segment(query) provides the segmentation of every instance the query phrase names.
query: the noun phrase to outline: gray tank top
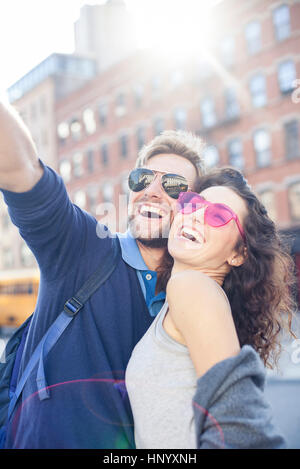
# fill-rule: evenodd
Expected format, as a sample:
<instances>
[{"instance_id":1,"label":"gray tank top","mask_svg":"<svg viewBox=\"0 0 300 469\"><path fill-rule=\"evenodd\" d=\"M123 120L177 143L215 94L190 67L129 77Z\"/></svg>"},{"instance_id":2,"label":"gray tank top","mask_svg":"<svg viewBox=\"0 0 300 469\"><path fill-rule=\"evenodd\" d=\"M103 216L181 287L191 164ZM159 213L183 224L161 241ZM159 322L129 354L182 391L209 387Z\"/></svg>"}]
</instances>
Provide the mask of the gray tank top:
<instances>
[{"instance_id":1,"label":"gray tank top","mask_svg":"<svg viewBox=\"0 0 300 469\"><path fill-rule=\"evenodd\" d=\"M126 372L125 379L134 419L135 441L137 449L196 449L196 435L192 402L196 389L197 376L187 347L172 339L163 328L163 321L169 307L166 302L148 330L133 350Z\"/></svg>"}]
</instances>

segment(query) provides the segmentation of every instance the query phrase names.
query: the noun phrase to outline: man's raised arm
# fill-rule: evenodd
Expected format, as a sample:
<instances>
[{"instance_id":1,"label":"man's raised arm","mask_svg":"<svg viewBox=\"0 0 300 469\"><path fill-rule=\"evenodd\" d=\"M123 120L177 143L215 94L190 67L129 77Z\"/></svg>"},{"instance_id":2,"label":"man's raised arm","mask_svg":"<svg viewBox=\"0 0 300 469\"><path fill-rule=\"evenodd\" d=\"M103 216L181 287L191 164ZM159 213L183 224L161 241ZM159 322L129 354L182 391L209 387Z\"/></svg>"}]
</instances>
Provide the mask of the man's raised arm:
<instances>
[{"instance_id":1,"label":"man's raised arm","mask_svg":"<svg viewBox=\"0 0 300 469\"><path fill-rule=\"evenodd\" d=\"M40 166L35 145L29 132L25 125L13 107L0 101L0 188L15 192L24 192L29 190L36 184L43 174L43 170Z\"/></svg>"}]
</instances>

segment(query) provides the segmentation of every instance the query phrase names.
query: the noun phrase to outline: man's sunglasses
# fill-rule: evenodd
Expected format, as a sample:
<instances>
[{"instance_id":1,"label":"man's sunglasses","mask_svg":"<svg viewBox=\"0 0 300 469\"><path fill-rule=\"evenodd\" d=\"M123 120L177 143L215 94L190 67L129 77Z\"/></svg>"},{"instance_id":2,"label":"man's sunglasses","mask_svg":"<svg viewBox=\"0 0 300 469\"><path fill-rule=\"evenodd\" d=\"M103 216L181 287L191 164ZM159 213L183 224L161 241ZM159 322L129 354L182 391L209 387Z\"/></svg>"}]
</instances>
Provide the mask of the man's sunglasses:
<instances>
[{"instance_id":1,"label":"man's sunglasses","mask_svg":"<svg viewBox=\"0 0 300 469\"><path fill-rule=\"evenodd\" d=\"M227 205L219 203L212 203L208 201L202 197L198 194L193 192L184 192L179 195L178 202L178 206L181 213L185 214L189 214L204 207L206 208L204 214L204 220L209 226L216 227L220 227L225 225L233 219L236 223L237 227L245 244L246 238L244 230L240 223L237 215Z\"/></svg>"},{"instance_id":2,"label":"man's sunglasses","mask_svg":"<svg viewBox=\"0 0 300 469\"><path fill-rule=\"evenodd\" d=\"M132 171L129 176L128 180L129 188L135 192L139 192L145 189L153 182L155 178L158 174L162 174L161 179L161 184L164 190L170 198L178 199L180 193L188 191L188 183L185 178L177 174L165 173L157 171L153 171L149 169L145 168L137 168Z\"/></svg>"}]
</instances>

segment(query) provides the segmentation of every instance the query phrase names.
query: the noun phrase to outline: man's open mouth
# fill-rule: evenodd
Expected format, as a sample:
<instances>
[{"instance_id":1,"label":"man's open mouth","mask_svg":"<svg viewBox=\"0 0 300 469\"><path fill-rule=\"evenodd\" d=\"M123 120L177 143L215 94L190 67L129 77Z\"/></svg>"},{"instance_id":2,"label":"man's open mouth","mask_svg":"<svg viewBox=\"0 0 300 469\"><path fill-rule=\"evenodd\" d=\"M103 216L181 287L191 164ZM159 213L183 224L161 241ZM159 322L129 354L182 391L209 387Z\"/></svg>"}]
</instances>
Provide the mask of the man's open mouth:
<instances>
[{"instance_id":1,"label":"man's open mouth","mask_svg":"<svg viewBox=\"0 0 300 469\"><path fill-rule=\"evenodd\" d=\"M144 217L154 219L162 219L166 214L166 212L158 207L156 207L144 204L144 205L141 206L139 210L139 214Z\"/></svg>"}]
</instances>

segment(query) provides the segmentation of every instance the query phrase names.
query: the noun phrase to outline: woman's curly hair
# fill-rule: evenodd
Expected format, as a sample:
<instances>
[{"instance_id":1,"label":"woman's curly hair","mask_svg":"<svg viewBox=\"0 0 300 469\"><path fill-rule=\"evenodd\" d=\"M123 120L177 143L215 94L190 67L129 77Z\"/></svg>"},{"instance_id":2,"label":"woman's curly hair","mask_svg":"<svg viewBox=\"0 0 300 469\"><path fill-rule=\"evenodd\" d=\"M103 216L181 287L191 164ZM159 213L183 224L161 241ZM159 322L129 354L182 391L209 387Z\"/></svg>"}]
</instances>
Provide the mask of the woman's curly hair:
<instances>
[{"instance_id":1,"label":"woman's curly hair","mask_svg":"<svg viewBox=\"0 0 300 469\"><path fill-rule=\"evenodd\" d=\"M241 346L245 344L251 345L258 353L266 366L271 368L277 363L281 349L280 340L280 333L285 327L294 338L291 325L296 305L294 293L296 282L294 262L288 251L287 244L277 230L274 223L269 217L265 208L252 191L246 180L240 172L229 167L212 170L198 180L194 189L198 193L211 186L228 186L245 201L248 209L243 225L246 237L247 256L245 261L241 266L232 268L225 278L223 285L231 306L233 317ZM245 246L241 238L235 248L242 253Z\"/></svg>"}]
</instances>

